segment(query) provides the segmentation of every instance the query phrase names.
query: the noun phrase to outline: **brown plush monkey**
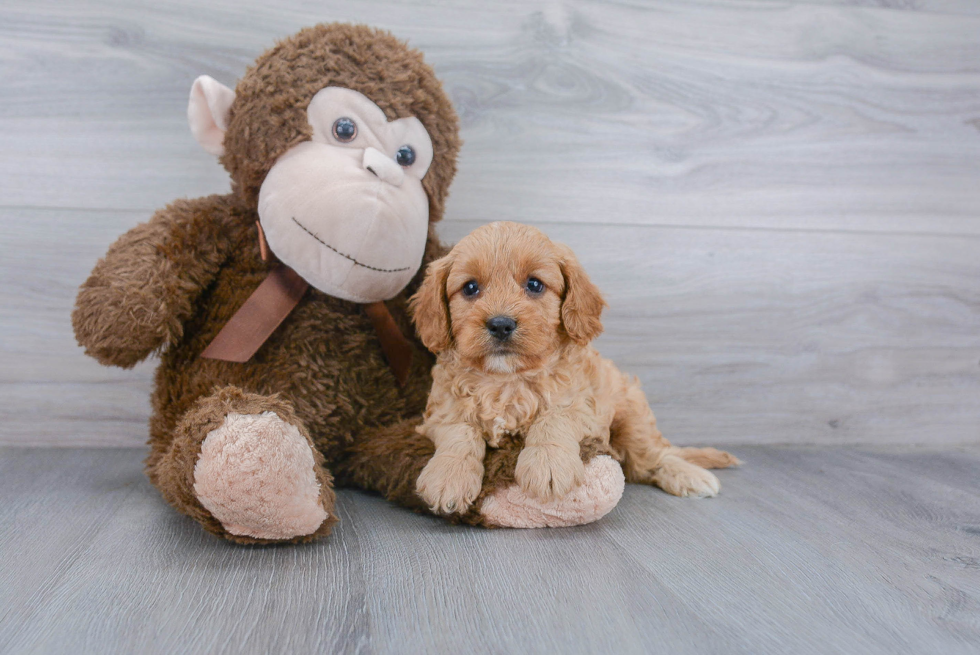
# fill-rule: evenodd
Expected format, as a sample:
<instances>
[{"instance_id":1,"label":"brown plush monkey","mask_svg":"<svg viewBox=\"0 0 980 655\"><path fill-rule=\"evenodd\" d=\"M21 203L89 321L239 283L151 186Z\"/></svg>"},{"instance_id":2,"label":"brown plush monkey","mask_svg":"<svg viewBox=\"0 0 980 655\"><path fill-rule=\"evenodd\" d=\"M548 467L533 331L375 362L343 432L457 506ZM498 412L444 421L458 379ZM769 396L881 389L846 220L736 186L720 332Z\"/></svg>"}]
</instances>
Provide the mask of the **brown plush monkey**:
<instances>
[{"instance_id":1,"label":"brown plush monkey","mask_svg":"<svg viewBox=\"0 0 980 655\"><path fill-rule=\"evenodd\" d=\"M175 202L118 239L81 287L72 319L79 344L102 364L129 367L155 352L162 358L155 379L147 475L170 503L215 534L240 542L303 541L327 534L335 522L333 480L375 490L408 507L426 509L415 494L415 480L432 453L431 442L414 432L431 383L432 358L416 338L406 312L406 298L419 287L424 266L443 252L431 226L441 219L460 144L456 113L422 55L387 33L362 26L331 24L305 29L262 55L232 90L205 76L194 82L188 112L192 131L205 150L218 156L232 177L231 194ZM594 521L617 503L623 486L594 445L582 448L590 473L586 484L564 500L546 506L523 496L512 484L518 443L488 453L484 490L470 514L450 518L483 525L565 525Z\"/></svg>"}]
</instances>

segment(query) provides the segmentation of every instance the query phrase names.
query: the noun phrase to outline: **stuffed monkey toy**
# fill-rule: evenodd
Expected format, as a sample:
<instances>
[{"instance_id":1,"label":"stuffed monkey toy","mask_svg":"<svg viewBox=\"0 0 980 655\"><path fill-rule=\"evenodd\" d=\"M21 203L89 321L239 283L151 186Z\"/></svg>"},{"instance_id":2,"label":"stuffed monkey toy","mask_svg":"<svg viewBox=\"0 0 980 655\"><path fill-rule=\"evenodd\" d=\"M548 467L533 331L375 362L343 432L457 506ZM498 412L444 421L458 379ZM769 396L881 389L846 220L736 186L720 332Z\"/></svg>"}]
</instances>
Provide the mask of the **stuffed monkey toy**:
<instances>
[{"instance_id":1,"label":"stuffed monkey toy","mask_svg":"<svg viewBox=\"0 0 980 655\"><path fill-rule=\"evenodd\" d=\"M327 535L336 522L334 484L360 486L413 509L427 510L415 493L415 480L433 452L432 444L416 432L431 383L432 357L419 342L407 314L406 300L419 286L426 264L444 253L432 227L441 219L460 144L457 115L423 56L388 33L363 26L328 24L305 29L263 54L232 90L205 75L194 82L187 112L193 136L231 173L232 193L174 202L115 241L80 289L72 318L77 340L99 363L129 368L155 352L161 359L155 376L146 473L166 500L212 533L240 543L299 542ZM620 467L591 443L581 449L588 473L586 483L565 498L547 505L524 496L512 479L520 443L510 443L488 453L483 491L467 514L447 517L472 524L523 527L584 524L605 514L619 501L623 484Z\"/></svg>"}]
</instances>

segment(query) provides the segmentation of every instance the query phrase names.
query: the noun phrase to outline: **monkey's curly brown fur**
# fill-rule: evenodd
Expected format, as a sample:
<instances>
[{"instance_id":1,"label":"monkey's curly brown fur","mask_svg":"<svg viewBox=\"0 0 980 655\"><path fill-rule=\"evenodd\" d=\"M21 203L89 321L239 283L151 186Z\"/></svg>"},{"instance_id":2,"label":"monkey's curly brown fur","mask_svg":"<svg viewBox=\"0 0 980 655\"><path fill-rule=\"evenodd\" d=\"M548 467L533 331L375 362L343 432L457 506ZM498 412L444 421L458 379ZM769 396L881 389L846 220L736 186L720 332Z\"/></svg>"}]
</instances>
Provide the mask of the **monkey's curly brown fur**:
<instances>
[{"instance_id":1,"label":"monkey's curly brown fur","mask_svg":"<svg viewBox=\"0 0 980 655\"><path fill-rule=\"evenodd\" d=\"M316 446L316 464L328 466L340 482L368 487L408 506L422 509L414 491L415 478L431 453L431 444L404 425L417 423L431 384L432 357L414 337L415 353L410 381L400 389L386 364L371 322L361 306L310 289L296 308L247 364L203 359L199 354L266 276L270 265L260 259L256 225L258 188L278 156L310 136L305 109L315 93L326 86L343 86L366 94L391 119L413 115L422 122L432 139L435 157L422 184L429 198L430 230L422 268L406 289L386 304L405 335L415 335L406 310L406 299L418 288L425 265L443 253L432 227L442 215L460 144L457 117L441 86L420 55L389 34L366 27L335 24L307 28L263 54L238 84L221 160L232 176L232 194L175 202L117 240L81 287L72 319L78 343L103 364L130 367L154 352L161 354L153 395L147 475L172 505L199 521L208 531L241 542L264 542L260 539L232 535L201 505L193 491L194 464L206 435L230 412L249 414L272 411L296 426ZM334 522L329 474L318 472L328 518L316 533L295 542L326 534ZM497 486L493 476L488 476L488 489Z\"/></svg>"}]
</instances>

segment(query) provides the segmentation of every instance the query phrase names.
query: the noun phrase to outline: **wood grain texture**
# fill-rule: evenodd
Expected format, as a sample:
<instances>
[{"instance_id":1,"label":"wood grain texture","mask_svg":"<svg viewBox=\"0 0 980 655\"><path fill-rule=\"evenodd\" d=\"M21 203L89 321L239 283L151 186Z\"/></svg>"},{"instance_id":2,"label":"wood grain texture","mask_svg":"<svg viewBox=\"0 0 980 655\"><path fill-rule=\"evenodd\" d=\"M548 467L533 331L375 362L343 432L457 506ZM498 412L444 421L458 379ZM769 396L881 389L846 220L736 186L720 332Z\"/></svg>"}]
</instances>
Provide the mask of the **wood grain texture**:
<instances>
[{"instance_id":1,"label":"wood grain texture","mask_svg":"<svg viewBox=\"0 0 980 655\"><path fill-rule=\"evenodd\" d=\"M1 449L0 460L0 653L95 653L508 652L725 653L883 653L975 653L980 647L980 474L978 449L816 449L754 446L736 449L748 463L742 470L721 471L723 494L711 500L675 499L653 488L630 485L617 510L595 525L562 530L494 531L456 527L391 506L376 497L352 490L339 494L340 525L327 540L300 547L240 547L216 539L168 508L140 474L141 449Z\"/></svg>"},{"instance_id":2,"label":"wood grain texture","mask_svg":"<svg viewBox=\"0 0 980 655\"><path fill-rule=\"evenodd\" d=\"M192 139L184 118L189 84L203 72L231 85L261 50L304 25L323 20L357 20L389 28L423 50L441 76L461 115L465 144L442 235L452 241L486 220L507 219L535 223L575 248L612 303L600 349L643 380L667 435L681 442L780 443L980 443L980 300L976 283L980 243L980 6L955 0L745 2L733 0L630 2L299 2L161 2L10 0L0 8L0 444L136 444L144 441L152 363L127 371L102 370L75 347L68 320L75 289L115 237L173 199L228 190L227 175Z\"/></svg>"}]
</instances>

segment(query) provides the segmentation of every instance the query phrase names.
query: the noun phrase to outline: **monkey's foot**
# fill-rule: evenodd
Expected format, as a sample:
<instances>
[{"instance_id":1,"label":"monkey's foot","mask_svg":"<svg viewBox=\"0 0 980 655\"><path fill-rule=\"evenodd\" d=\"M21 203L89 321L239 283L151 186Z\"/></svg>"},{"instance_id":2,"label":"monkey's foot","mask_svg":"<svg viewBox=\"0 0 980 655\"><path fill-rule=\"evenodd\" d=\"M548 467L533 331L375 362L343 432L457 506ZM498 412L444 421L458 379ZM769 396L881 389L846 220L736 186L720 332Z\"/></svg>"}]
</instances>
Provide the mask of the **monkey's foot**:
<instances>
[{"instance_id":1,"label":"monkey's foot","mask_svg":"<svg viewBox=\"0 0 980 655\"><path fill-rule=\"evenodd\" d=\"M562 498L545 502L529 496L516 484L498 491L486 498L481 505L480 512L489 526L519 528L564 527L586 524L598 520L610 512L618 503L624 491L625 479L621 466L611 456L601 455L594 458L585 466L585 481Z\"/></svg>"},{"instance_id":2,"label":"monkey's foot","mask_svg":"<svg viewBox=\"0 0 980 655\"><path fill-rule=\"evenodd\" d=\"M201 503L222 525L230 534L265 539L287 539L313 534L328 516L321 498L321 489L315 473L315 460L309 443L296 426L282 420L273 412L266 411L260 414L228 414L220 427L207 434L194 470L194 492Z\"/></svg>"}]
</instances>

